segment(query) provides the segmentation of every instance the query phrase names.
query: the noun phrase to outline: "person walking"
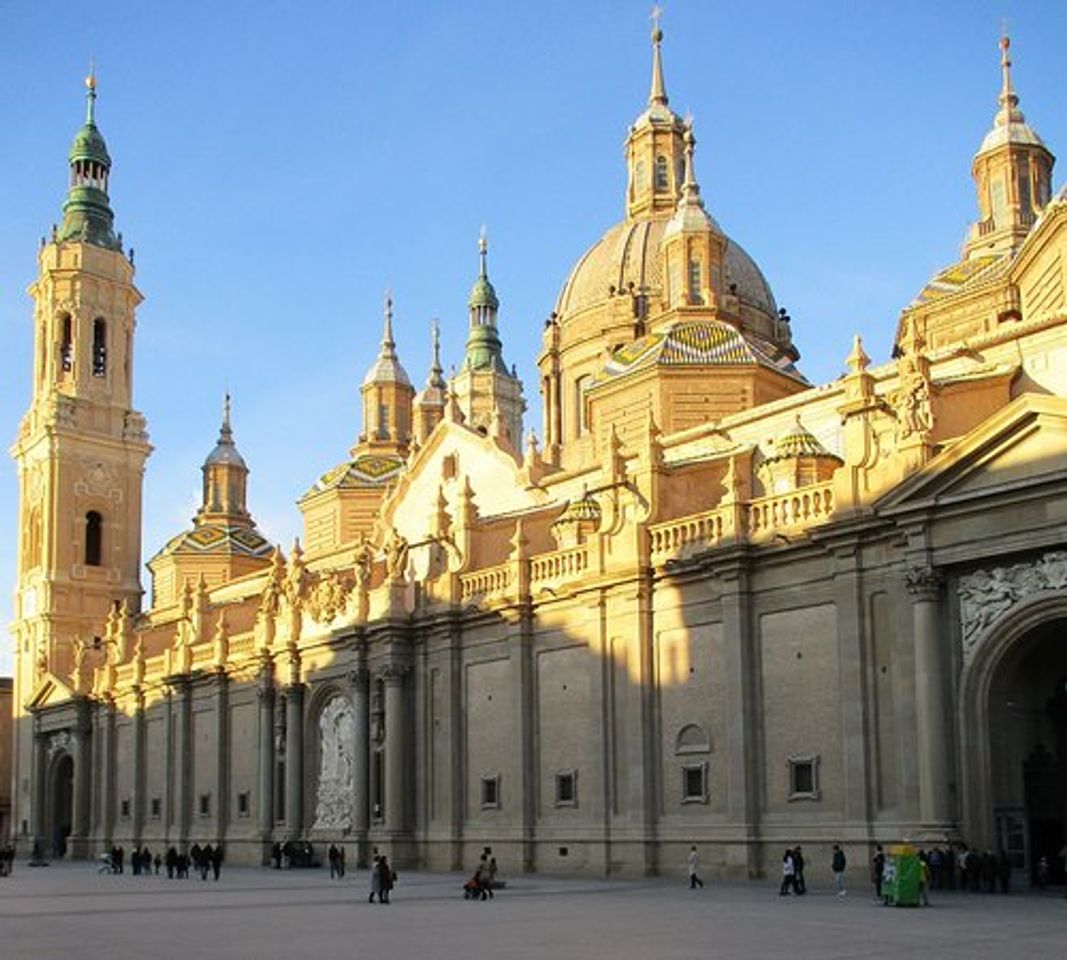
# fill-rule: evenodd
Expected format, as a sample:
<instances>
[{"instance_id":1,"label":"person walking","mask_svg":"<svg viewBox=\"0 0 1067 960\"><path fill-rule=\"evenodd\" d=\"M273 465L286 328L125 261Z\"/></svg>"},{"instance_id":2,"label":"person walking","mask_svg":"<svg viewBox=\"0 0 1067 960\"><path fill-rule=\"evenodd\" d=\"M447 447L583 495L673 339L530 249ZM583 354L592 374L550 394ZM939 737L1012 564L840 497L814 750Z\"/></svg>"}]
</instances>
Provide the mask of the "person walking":
<instances>
[{"instance_id":1,"label":"person walking","mask_svg":"<svg viewBox=\"0 0 1067 960\"><path fill-rule=\"evenodd\" d=\"M696 845L692 845L687 858L687 867L690 889L703 888L704 884L699 875L699 857Z\"/></svg>"},{"instance_id":2,"label":"person walking","mask_svg":"<svg viewBox=\"0 0 1067 960\"><path fill-rule=\"evenodd\" d=\"M386 855L382 854L379 861L380 885L379 903L390 904L390 893L394 885L396 879L396 875L388 861Z\"/></svg>"},{"instance_id":3,"label":"person walking","mask_svg":"<svg viewBox=\"0 0 1067 960\"><path fill-rule=\"evenodd\" d=\"M782 874L783 878L779 893L780 896L787 896L791 889L796 893L796 881L795 866L792 849L787 849L783 857L782 866Z\"/></svg>"},{"instance_id":4,"label":"person walking","mask_svg":"<svg viewBox=\"0 0 1067 960\"><path fill-rule=\"evenodd\" d=\"M215 847L211 855L211 867L214 881L218 882L220 875L221 867L223 860L223 849L220 842Z\"/></svg>"},{"instance_id":5,"label":"person walking","mask_svg":"<svg viewBox=\"0 0 1067 960\"><path fill-rule=\"evenodd\" d=\"M847 893L846 880L846 872L847 862L845 854L838 844L833 844L832 869L834 879L835 887L839 896L845 896Z\"/></svg>"},{"instance_id":6,"label":"person walking","mask_svg":"<svg viewBox=\"0 0 1067 960\"><path fill-rule=\"evenodd\" d=\"M337 866L338 854L337 847L333 844L331 844L328 851L328 858L330 873L330 880L334 879L338 874L338 864Z\"/></svg>"},{"instance_id":7,"label":"person walking","mask_svg":"<svg viewBox=\"0 0 1067 960\"><path fill-rule=\"evenodd\" d=\"M382 903L381 863L381 859L378 855L374 855L370 871L370 890L368 902L373 903L376 895L377 896Z\"/></svg>"},{"instance_id":8,"label":"person walking","mask_svg":"<svg viewBox=\"0 0 1067 960\"><path fill-rule=\"evenodd\" d=\"M804 873L805 863L802 853L802 849L799 844L794 848L793 855L795 873L795 877L794 881L795 891L798 895L802 895L806 893L806 885Z\"/></svg>"},{"instance_id":9,"label":"person walking","mask_svg":"<svg viewBox=\"0 0 1067 960\"><path fill-rule=\"evenodd\" d=\"M872 859L871 872L871 877L875 890L875 895L877 900L882 900L882 885L886 860L882 845L876 845L876 851Z\"/></svg>"}]
</instances>

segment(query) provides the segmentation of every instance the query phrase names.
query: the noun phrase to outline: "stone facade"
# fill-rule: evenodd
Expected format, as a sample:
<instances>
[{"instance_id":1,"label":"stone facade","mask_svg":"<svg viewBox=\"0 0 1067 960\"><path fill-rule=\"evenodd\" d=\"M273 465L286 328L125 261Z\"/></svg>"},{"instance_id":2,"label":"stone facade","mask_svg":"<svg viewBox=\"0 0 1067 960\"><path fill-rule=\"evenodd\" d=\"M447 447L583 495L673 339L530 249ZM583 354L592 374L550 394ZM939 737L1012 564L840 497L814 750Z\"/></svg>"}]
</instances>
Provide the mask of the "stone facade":
<instances>
[{"instance_id":1,"label":"stone facade","mask_svg":"<svg viewBox=\"0 0 1067 960\"><path fill-rule=\"evenodd\" d=\"M695 175L693 128L669 109L656 27L651 97L628 137L627 216L576 265L546 326L540 364L544 444L519 438L522 389L505 364L483 240L464 369L445 385L438 358L418 399L396 355L388 304L381 353L364 382L364 424L350 455L304 496L305 546L266 549L250 517L227 409L220 442L205 464L205 503L194 525L153 558L154 605L138 609L140 467L148 450L137 414L115 415L113 432L90 428L82 413L98 401L76 355L67 382L50 351L63 340L61 276L76 288L87 259L106 260L107 288L132 334L133 274L120 253L79 234L45 245L35 286L42 376L15 451L22 480L23 545L18 587L15 767L17 833L88 855L106 844L223 842L231 859L261 862L277 840L347 843L356 861L382 847L399 863L459 869L489 846L505 869L638 873L676 870L694 841L710 871L751 877L774 871L784 845L801 841L817 852L839 841L859 863L872 842L956 838L1010 848L1020 869L1067 827L1062 766L1067 760L1067 646L1067 526L1067 197L1050 192L1051 156L1019 112L1005 49L1001 112L975 166L982 216L961 263L935 277L901 316L894 360L873 368L857 337L840 380L813 388L800 373L789 324L758 268L705 210ZM63 537L85 528L88 496L102 497L126 539L91 565L64 551ZM55 483L56 519L34 491Z\"/></svg>"}]
</instances>

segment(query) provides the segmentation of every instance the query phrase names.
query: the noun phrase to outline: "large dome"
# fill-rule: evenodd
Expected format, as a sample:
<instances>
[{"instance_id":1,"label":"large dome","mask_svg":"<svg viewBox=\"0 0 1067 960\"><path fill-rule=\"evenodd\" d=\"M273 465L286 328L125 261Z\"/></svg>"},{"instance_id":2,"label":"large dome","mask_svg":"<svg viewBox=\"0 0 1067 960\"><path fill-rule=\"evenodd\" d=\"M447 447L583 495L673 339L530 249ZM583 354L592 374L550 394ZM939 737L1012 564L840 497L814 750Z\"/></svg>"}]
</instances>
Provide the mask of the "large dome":
<instances>
[{"instance_id":1,"label":"large dome","mask_svg":"<svg viewBox=\"0 0 1067 960\"><path fill-rule=\"evenodd\" d=\"M578 261L563 286L555 307L556 314L563 319L609 300L612 295L630 290L657 293L662 290L662 255L660 242L668 221L663 219L625 220L612 227ZM728 238L725 253L726 287L736 284L736 293L742 305L755 309L773 319L777 315L777 307L771 288L757 265L739 244Z\"/></svg>"}]
</instances>

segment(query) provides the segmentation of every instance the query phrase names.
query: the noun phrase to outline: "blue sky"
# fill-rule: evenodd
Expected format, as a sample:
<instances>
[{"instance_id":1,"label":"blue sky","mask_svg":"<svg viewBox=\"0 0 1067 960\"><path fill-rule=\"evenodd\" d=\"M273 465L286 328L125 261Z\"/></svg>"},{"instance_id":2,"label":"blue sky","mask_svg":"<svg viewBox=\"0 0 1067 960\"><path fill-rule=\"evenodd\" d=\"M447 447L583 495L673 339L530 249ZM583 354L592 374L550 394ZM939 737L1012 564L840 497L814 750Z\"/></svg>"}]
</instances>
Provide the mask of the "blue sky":
<instances>
[{"instance_id":1,"label":"blue sky","mask_svg":"<svg viewBox=\"0 0 1067 960\"><path fill-rule=\"evenodd\" d=\"M32 312L24 287L35 277L37 241L61 215L69 142L83 119L86 63L94 55L99 75L98 121L114 160L110 194L119 229L137 253L138 285L146 298L138 313L135 395L156 446L146 476L143 558L188 524L199 499L200 465L216 439L223 390L233 392L236 439L251 468L250 505L265 536L288 545L300 530L295 501L321 473L344 458L358 430L360 382L377 349L384 288L394 290L397 348L415 384L426 379L431 317L441 318L445 367L461 358L480 224L489 226L491 275L500 297L505 355L527 383L528 423L541 432L534 362L543 323L572 264L622 214L624 134L649 95L649 6L644 2L434 3L65 3L4 1L0 3L0 56L7 78L0 95L6 184L0 240L0 321L7 348L0 352L0 424L10 441L30 398ZM876 360L886 360L897 315L932 272L953 260L975 209L969 162L994 116L1000 81L997 44L1002 18L1008 17L1020 105L1053 152L1067 149L1067 116L1062 109L1062 38L1067 35L1067 5L1059 2L668 2L663 20L666 83L673 108L696 118L696 171L708 207L725 230L750 251L791 316L802 368L814 383L837 377L856 331ZM0 582L14 584L18 501L13 463L0 474ZM0 616L11 619L10 590L0 593Z\"/></svg>"}]
</instances>

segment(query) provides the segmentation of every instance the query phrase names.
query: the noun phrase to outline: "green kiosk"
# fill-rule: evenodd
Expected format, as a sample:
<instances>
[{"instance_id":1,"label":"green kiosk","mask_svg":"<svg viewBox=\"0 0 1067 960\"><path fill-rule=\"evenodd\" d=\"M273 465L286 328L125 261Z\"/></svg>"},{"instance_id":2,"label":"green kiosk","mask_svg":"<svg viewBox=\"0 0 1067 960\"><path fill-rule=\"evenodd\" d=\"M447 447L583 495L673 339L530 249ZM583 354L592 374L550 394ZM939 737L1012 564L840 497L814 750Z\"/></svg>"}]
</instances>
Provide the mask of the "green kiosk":
<instances>
[{"instance_id":1,"label":"green kiosk","mask_svg":"<svg viewBox=\"0 0 1067 960\"><path fill-rule=\"evenodd\" d=\"M914 907L920 904L920 889L923 867L916 849L909 845L888 845L882 885L882 894L886 905Z\"/></svg>"}]
</instances>

